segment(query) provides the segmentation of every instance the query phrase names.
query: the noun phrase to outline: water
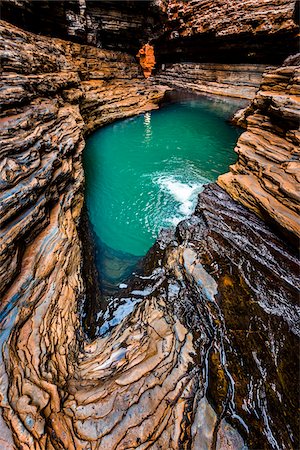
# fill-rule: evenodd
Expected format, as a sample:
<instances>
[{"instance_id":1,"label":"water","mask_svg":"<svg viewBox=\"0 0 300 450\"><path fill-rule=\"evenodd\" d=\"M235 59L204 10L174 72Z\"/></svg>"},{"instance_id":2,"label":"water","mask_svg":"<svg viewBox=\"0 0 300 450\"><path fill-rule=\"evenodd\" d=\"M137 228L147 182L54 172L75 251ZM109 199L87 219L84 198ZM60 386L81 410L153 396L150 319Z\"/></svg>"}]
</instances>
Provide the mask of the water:
<instances>
[{"instance_id":1,"label":"water","mask_svg":"<svg viewBox=\"0 0 300 450\"><path fill-rule=\"evenodd\" d=\"M198 196L204 185L217 179L218 175L228 171L229 165L235 162L236 156L233 149L241 131L225 122L237 108L237 104L226 101L203 98L198 100L188 100L166 106L162 109L118 122L100 129L88 138L84 156L84 163L86 178L86 199L90 220L94 231L97 248L97 262L102 278L114 285L125 279L137 262L148 250L155 240L161 228L173 226L193 212Z\"/></svg>"}]
</instances>

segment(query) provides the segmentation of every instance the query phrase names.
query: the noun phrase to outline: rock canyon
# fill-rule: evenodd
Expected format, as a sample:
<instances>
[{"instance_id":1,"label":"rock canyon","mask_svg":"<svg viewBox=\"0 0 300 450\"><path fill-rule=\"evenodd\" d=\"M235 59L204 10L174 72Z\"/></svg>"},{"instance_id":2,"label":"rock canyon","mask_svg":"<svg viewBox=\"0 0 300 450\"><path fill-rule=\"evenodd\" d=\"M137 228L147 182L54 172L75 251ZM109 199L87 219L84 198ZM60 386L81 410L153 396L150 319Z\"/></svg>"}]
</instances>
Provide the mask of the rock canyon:
<instances>
[{"instance_id":1,"label":"rock canyon","mask_svg":"<svg viewBox=\"0 0 300 450\"><path fill-rule=\"evenodd\" d=\"M0 390L0 449L220 449L299 449L299 263L297 252L299 233L299 176L300 58L297 54L299 2L288 0L181 1L177 0L129 1L52 1L11 0L2 2L0 28L1 82L1 210L0 291L1 343ZM99 128L114 121L159 108L173 92L188 92L198 95L208 94L245 99L247 106L235 114L233 122L244 129L236 144L237 162L199 195L195 212L172 229L163 230L143 260L143 276L133 274L127 284L115 296L117 302L130 297L136 302L133 310L108 333L98 337L96 330L101 300L84 202L84 174L82 158L86 137ZM150 63L140 67L136 55L150 50Z\"/></svg>"}]
</instances>

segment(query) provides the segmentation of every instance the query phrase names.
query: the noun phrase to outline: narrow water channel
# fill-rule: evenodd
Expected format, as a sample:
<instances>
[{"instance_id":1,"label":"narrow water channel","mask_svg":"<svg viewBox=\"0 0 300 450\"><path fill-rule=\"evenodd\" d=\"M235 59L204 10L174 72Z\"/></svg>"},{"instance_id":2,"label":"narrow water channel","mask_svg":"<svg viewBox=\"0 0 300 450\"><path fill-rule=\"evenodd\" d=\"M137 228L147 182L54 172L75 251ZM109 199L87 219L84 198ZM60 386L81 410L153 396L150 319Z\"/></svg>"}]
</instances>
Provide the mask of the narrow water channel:
<instances>
[{"instance_id":1,"label":"narrow water channel","mask_svg":"<svg viewBox=\"0 0 300 450\"><path fill-rule=\"evenodd\" d=\"M241 131L229 124L228 120L239 105L235 100L213 99L204 97L170 104L160 109L112 124L97 131L88 138L84 155L84 164L86 179L86 202L97 248L96 263L104 290L114 289L128 277L142 256L144 256L156 239L161 228L173 226L192 213L197 200L197 196L205 184L215 181L220 174L225 173L236 158L233 148Z\"/></svg>"}]
</instances>

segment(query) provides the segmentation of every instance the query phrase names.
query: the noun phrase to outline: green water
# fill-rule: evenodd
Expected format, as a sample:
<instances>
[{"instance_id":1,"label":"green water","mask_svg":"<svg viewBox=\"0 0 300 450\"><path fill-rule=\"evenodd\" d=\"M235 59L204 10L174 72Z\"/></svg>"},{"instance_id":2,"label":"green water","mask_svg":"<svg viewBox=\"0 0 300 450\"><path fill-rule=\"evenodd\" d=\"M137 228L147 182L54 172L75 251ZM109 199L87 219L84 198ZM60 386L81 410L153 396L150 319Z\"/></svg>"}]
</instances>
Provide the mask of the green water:
<instances>
[{"instance_id":1,"label":"green water","mask_svg":"<svg viewBox=\"0 0 300 450\"><path fill-rule=\"evenodd\" d=\"M237 107L235 103L205 99L204 98L171 104L157 111L150 112L112 124L101 129L88 138L84 155L84 163L86 179L86 201L91 222L99 244L109 253L143 256L154 242L161 228L174 225L192 213L196 203L198 193L203 189L203 185L216 180L219 174L225 173L236 158L233 149L240 131L225 122Z\"/></svg>"}]
</instances>

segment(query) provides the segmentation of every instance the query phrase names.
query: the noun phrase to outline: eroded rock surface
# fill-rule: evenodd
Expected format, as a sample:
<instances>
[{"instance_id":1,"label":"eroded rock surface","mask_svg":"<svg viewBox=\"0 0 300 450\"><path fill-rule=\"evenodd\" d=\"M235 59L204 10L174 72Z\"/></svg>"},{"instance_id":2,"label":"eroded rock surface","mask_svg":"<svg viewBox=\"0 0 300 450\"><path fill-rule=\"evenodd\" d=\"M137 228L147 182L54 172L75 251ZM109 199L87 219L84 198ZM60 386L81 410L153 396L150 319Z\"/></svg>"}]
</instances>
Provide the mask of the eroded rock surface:
<instances>
[{"instance_id":1,"label":"eroded rock surface","mask_svg":"<svg viewBox=\"0 0 300 450\"><path fill-rule=\"evenodd\" d=\"M194 61L232 63L261 63L280 64L286 56L298 51L299 45L297 34L299 30L298 22L299 12L299 3L295 0L234 0L230 1L214 0L195 0L191 1L175 0L155 0L168 17L165 21L164 32L158 39L157 52L160 56L159 62L187 62Z\"/></svg>"},{"instance_id":2,"label":"eroded rock surface","mask_svg":"<svg viewBox=\"0 0 300 450\"><path fill-rule=\"evenodd\" d=\"M110 121L154 108L163 96L165 89L145 82L137 64L131 56L58 40L33 35L1 22L2 85L1 150L1 317L3 359L1 365L1 408L6 423L1 419L2 448L13 448L13 440L17 448L80 448L69 430L70 422L60 409L68 382L78 370L78 359L80 327L77 312L85 293L81 274L82 246L78 236L78 228L83 200L83 184L84 178L81 160L84 143L84 133Z\"/></svg>"},{"instance_id":3,"label":"eroded rock surface","mask_svg":"<svg viewBox=\"0 0 300 450\"><path fill-rule=\"evenodd\" d=\"M228 191L230 195L269 222L279 227L281 231L293 240L293 236L300 236L299 205L299 175L300 171L299 152L300 137L299 133L300 113L300 58L296 56L287 60L286 64L279 68L267 71L264 76L261 86L251 105L244 111L240 112L236 119L239 124L246 127L246 132L241 135L235 149L238 155L238 162L230 168L230 172L219 177L218 183Z\"/></svg>"},{"instance_id":4,"label":"eroded rock surface","mask_svg":"<svg viewBox=\"0 0 300 450\"><path fill-rule=\"evenodd\" d=\"M179 441L166 440L153 443L153 448L169 448L268 449L291 449L299 447L298 419L294 413L297 409L299 400L298 355L294 351L299 345L299 317L300 311L297 298L299 288L298 259L294 257L284 243L255 215L231 199L225 191L216 185L210 185L200 196L194 215L178 225L175 234L171 230L162 232L157 242L146 258L144 274L131 280L127 288L121 289L120 294L113 299L115 311L131 304L135 312L148 305L149 299L157 299L165 305L164 318L169 314L181 322L182 330L189 330L193 338L193 356L188 371L191 381L190 402L181 400L184 404L185 418L180 425L182 433ZM174 327L175 334L182 339Z\"/></svg>"},{"instance_id":5,"label":"eroded rock surface","mask_svg":"<svg viewBox=\"0 0 300 450\"><path fill-rule=\"evenodd\" d=\"M118 50L135 55L140 47L150 38L152 39L161 29L161 19L162 11L149 0L138 1L130 0L117 1L111 0L71 0L57 1L54 8L52 0L2 0L1 18L22 28L35 33L57 37L79 43L93 45L99 48Z\"/></svg>"},{"instance_id":6,"label":"eroded rock surface","mask_svg":"<svg viewBox=\"0 0 300 450\"><path fill-rule=\"evenodd\" d=\"M136 277L114 300L121 305L127 300L131 300L132 308L110 332L89 342L83 334L79 314L86 292L81 270L83 246L78 234L83 198L83 173L81 159L85 134L106 123L156 107L167 88L144 80L134 59L128 55L31 34L1 22L1 53L3 60L1 175L1 281L0 285L1 355L0 373L1 389L0 444L2 449L70 449L187 448L226 448L293 449L299 447L297 416L294 412L298 405L297 352L299 325L299 312L297 303L298 261L287 248L256 215L234 201L220 187L213 185L202 194L194 216L178 225L176 234L164 232L146 259L144 277ZM294 108L272 108L285 116L284 123L292 124Z\"/></svg>"},{"instance_id":7,"label":"eroded rock surface","mask_svg":"<svg viewBox=\"0 0 300 450\"><path fill-rule=\"evenodd\" d=\"M267 70L268 66L264 65L227 64L197 63L178 63L174 64L168 64L162 66L156 76L156 80L162 83L178 89L186 89L199 94L211 94L218 95L241 98L252 100L260 86L264 72Z\"/></svg>"},{"instance_id":8,"label":"eroded rock surface","mask_svg":"<svg viewBox=\"0 0 300 450\"><path fill-rule=\"evenodd\" d=\"M254 34L263 32L270 33L276 33L280 31L287 30L295 31L295 6L296 2L293 0L263 0L258 3L254 0L244 1L238 0L234 0L230 2L211 2L211 0L198 0L190 2L186 2L181 0L158 0L157 2L167 14L170 28L176 30L179 36L189 36L196 34L211 32L218 36L222 36L246 33Z\"/></svg>"},{"instance_id":9,"label":"eroded rock surface","mask_svg":"<svg viewBox=\"0 0 300 450\"><path fill-rule=\"evenodd\" d=\"M153 46L147 43L140 49L137 55L137 57L142 68L145 78L147 78L151 76L153 69L155 66L155 59L154 50Z\"/></svg>"}]
</instances>

